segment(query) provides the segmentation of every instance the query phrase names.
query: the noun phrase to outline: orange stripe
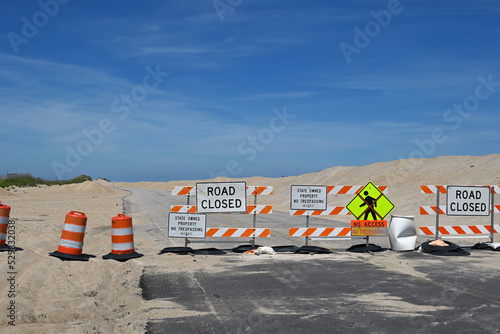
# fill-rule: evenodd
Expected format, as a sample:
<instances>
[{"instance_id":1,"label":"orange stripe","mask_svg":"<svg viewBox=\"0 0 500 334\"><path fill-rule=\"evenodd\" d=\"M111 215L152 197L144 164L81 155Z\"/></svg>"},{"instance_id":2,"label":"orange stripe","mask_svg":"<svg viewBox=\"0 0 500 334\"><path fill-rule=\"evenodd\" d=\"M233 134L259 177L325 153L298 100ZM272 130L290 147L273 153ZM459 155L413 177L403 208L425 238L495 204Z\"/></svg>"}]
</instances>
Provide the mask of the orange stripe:
<instances>
[{"instance_id":1,"label":"orange stripe","mask_svg":"<svg viewBox=\"0 0 500 334\"><path fill-rule=\"evenodd\" d=\"M246 214L248 214L253 211L256 207L256 205L248 205L247 208Z\"/></svg>"},{"instance_id":2,"label":"orange stripe","mask_svg":"<svg viewBox=\"0 0 500 334\"><path fill-rule=\"evenodd\" d=\"M310 236L315 232L317 228L308 228L305 233L305 236Z\"/></svg>"},{"instance_id":3,"label":"orange stripe","mask_svg":"<svg viewBox=\"0 0 500 334\"><path fill-rule=\"evenodd\" d=\"M420 207L420 214L423 215L427 215L428 214L424 208L422 207Z\"/></svg>"},{"instance_id":4,"label":"orange stripe","mask_svg":"<svg viewBox=\"0 0 500 334\"><path fill-rule=\"evenodd\" d=\"M58 252L68 254L77 255L81 255L82 253L82 249L71 248L62 246L58 246Z\"/></svg>"},{"instance_id":5,"label":"orange stripe","mask_svg":"<svg viewBox=\"0 0 500 334\"><path fill-rule=\"evenodd\" d=\"M333 232L334 228L327 228L319 235L323 237L325 236L329 236L328 235Z\"/></svg>"},{"instance_id":6,"label":"orange stripe","mask_svg":"<svg viewBox=\"0 0 500 334\"><path fill-rule=\"evenodd\" d=\"M330 215L337 215L345 208L343 207L336 207L332 212Z\"/></svg>"},{"instance_id":7,"label":"orange stripe","mask_svg":"<svg viewBox=\"0 0 500 334\"><path fill-rule=\"evenodd\" d=\"M188 209L188 213L196 213L196 206L193 206Z\"/></svg>"},{"instance_id":8,"label":"orange stripe","mask_svg":"<svg viewBox=\"0 0 500 334\"><path fill-rule=\"evenodd\" d=\"M442 193L446 193L447 191L446 187L443 186L443 185L439 185L437 186L441 194Z\"/></svg>"},{"instance_id":9,"label":"orange stripe","mask_svg":"<svg viewBox=\"0 0 500 334\"><path fill-rule=\"evenodd\" d=\"M302 215L307 211L303 210L298 210L293 214L296 215Z\"/></svg>"},{"instance_id":10,"label":"orange stripe","mask_svg":"<svg viewBox=\"0 0 500 334\"><path fill-rule=\"evenodd\" d=\"M473 232L473 233L477 234L481 234L482 232L475 226L468 226Z\"/></svg>"},{"instance_id":11,"label":"orange stripe","mask_svg":"<svg viewBox=\"0 0 500 334\"><path fill-rule=\"evenodd\" d=\"M327 194L329 194L334 188L334 186L327 186Z\"/></svg>"},{"instance_id":12,"label":"orange stripe","mask_svg":"<svg viewBox=\"0 0 500 334\"><path fill-rule=\"evenodd\" d=\"M349 228L343 228L342 232L337 235L341 236L345 236L352 230Z\"/></svg>"},{"instance_id":13,"label":"orange stripe","mask_svg":"<svg viewBox=\"0 0 500 334\"><path fill-rule=\"evenodd\" d=\"M261 214L267 214L272 211L272 206L270 205L266 205L264 209L261 212Z\"/></svg>"},{"instance_id":14,"label":"orange stripe","mask_svg":"<svg viewBox=\"0 0 500 334\"><path fill-rule=\"evenodd\" d=\"M442 226L440 226L439 229L438 229L441 234L446 235L451 234Z\"/></svg>"},{"instance_id":15,"label":"orange stripe","mask_svg":"<svg viewBox=\"0 0 500 334\"><path fill-rule=\"evenodd\" d=\"M426 235L433 235L433 234L429 228L427 227L421 227L420 230Z\"/></svg>"},{"instance_id":16,"label":"orange stripe","mask_svg":"<svg viewBox=\"0 0 500 334\"><path fill-rule=\"evenodd\" d=\"M255 231L255 229L248 229L240 236L245 237L250 237Z\"/></svg>"},{"instance_id":17,"label":"orange stripe","mask_svg":"<svg viewBox=\"0 0 500 334\"><path fill-rule=\"evenodd\" d=\"M290 228L289 231L289 236L293 236L299 229L300 228Z\"/></svg>"},{"instance_id":18,"label":"orange stripe","mask_svg":"<svg viewBox=\"0 0 500 334\"><path fill-rule=\"evenodd\" d=\"M84 233L70 232L72 231L63 230L62 232L61 239L71 240L74 241L83 242L85 234Z\"/></svg>"},{"instance_id":19,"label":"orange stripe","mask_svg":"<svg viewBox=\"0 0 500 334\"><path fill-rule=\"evenodd\" d=\"M378 186L379 190L383 192L384 191L389 187L387 186L379 186L379 188Z\"/></svg>"},{"instance_id":20,"label":"orange stripe","mask_svg":"<svg viewBox=\"0 0 500 334\"><path fill-rule=\"evenodd\" d=\"M323 211L321 210L317 210L313 211L311 215L321 215Z\"/></svg>"},{"instance_id":21,"label":"orange stripe","mask_svg":"<svg viewBox=\"0 0 500 334\"><path fill-rule=\"evenodd\" d=\"M112 221L112 228L128 228L132 227L132 221L131 219L127 220L123 219L118 220Z\"/></svg>"},{"instance_id":22,"label":"orange stripe","mask_svg":"<svg viewBox=\"0 0 500 334\"><path fill-rule=\"evenodd\" d=\"M171 212L179 212L182 208L182 206L174 206L171 208Z\"/></svg>"},{"instance_id":23,"label":"orange stripe","mask_svg":"<svg viewBox=\"0 0 500 334\"><path fill-rule=\"evenodd\" d=\"M258 195L262 194L266 189L268 187L262 186L258 186L256 190Z\"/></svg>"},{"instance_id":24,"label":"orange stripe","mask_svg":"<svg viewBox=\"0 0 500 334\"><path fill-rule=\"evenodd\" d=\"M268 237L270 234L270 229L266 229L258 236L261 237Z\"/></svg>"},{"instance_id":25,"label":"orange stripe","mask_svg":"<svg viewBox=\"0 0 500 334\"><path fill-rule=\"evenodd\" d=\"M186 195L194 188L192 187L184 187L179 193L179 195Z\"/></svg>"},{"instance_id":26,"label":"orange stripe","mask_svg":"<svg viewBox=\"0 0 500 334\"><path fill-rule=\"evenodd\" d=\"M459 234L466 234L466 232L459 226L453 226L453 229Z\"/></svg>"},{"instance_id":27,"label":"orange stripe","mask_svg":"<svg viewBox=\"0 0 500 334\"><path fill-rule=\"evenodd\" d=\"M427 185L421 185L421 190L425 193L427 194L432 193L432 192Z\"/></svg>"},{"instance_id":28,"label":"orange stripe","mask_svg":"<svg viewBox=\"0 0 500 334\"><path fill-rule=\"evenodd\" d=\"M131 235L125 235L121 236L113 235L112 238L112 243L126 243L133 242L133 234L129 234Z\"/></svg>"},{"instance_id":29,"label":"orange stripe","mask_svg":"<svg viewBox=\"0 0 500 334\"><path fill-rule=\"evenodd\" d=\"M484 225L484 227L489 231L487 232L491 233L491 225Z\"/></svg>"},{"instance_id":30,"label":"orange stripe","mask_svg":"<svg viewBox=\"0 0 500 334\"><path fill-rule=\"evenodd\" d=\"M219 229L217 228L211 228L206 232L206 236L208 237L212 237L215 233L217 233Z\"/></svg>"},{"instance_id":31,"label":"orange stripe","mask_svg":"<svg viewBox=\"0 0 500 334\"><path fill-rule=\"evenodd\" d=\"M353 187L351 186L345 186L337 193L340 194L345 194Z\"/></svg>"},{"instance_id":32,"label":"orange stripe","mask_svg":"<svg viewBox=\"0 0 500 334\"><path fill-rule=\"evenodd\" d=\"M230 228L221 236L224 237L229 237L233 235L237 230L236 228Z\"/></svg>"}]
</instances>

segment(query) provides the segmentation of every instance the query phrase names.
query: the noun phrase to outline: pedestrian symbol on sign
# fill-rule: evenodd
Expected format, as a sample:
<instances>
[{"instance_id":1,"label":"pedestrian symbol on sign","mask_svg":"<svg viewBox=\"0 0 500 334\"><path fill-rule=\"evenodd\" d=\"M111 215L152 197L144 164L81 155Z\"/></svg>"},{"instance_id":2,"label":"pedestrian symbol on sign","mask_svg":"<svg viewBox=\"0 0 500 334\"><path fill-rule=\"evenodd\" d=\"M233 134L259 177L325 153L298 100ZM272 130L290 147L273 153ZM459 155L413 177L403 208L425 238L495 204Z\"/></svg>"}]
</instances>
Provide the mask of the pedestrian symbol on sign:
<instances>
[{"instance_id":1,"label":"pedestrian symbol on sign","mask_svg":"<svg viewBox=\"0 0 500 334\"><path fill-rule=\"evenodd\" d=\"M376 199L370 196L368 191L364 191L364 195L367 196L364 198L364 202L359 206L362 207L368 204L368 208L365 212L364 220L368 220L368 216L370 212L374 220L377 220L376 213L375 209L374 211L374 207L376 207L377 203L376 204Z\"/></svg>"},{"instance_id":2,"label":"pedestrian symbol on sign","mask_svg":"<svg viewBox=\"0 0 500 334\"><path fill-rule=\"evenodd\" d=\"M352 215L356 217L359 220L363 219L366 220L371 216L372 220L382 220L394 209L394 205L383 193L376 185L371 182L368 182L363 189L356 194L346 207Z\"/></svg>"}]
</instances>

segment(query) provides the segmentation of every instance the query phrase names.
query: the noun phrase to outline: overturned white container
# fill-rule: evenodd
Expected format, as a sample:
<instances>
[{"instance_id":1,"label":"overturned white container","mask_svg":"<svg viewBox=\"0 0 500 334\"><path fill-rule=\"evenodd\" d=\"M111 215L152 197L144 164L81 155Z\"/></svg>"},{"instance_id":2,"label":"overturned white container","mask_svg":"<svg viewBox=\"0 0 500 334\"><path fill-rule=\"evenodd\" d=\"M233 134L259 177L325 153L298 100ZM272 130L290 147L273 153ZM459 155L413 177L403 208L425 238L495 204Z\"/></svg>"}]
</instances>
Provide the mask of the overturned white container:
<instances>
[{"instance_id":1,"label":"overturned white container","mask_svg":"<svg viewBox=\"0 0 500 334\"><path fill-rule=\"evenodd\" d=\"M391 248L394 251L406 251L415 250L417 238L416 225L415 226L414 216L397 216L391 215L391 218L388 229L388 234L390 242Z\"/></svg>"}]
</instances>

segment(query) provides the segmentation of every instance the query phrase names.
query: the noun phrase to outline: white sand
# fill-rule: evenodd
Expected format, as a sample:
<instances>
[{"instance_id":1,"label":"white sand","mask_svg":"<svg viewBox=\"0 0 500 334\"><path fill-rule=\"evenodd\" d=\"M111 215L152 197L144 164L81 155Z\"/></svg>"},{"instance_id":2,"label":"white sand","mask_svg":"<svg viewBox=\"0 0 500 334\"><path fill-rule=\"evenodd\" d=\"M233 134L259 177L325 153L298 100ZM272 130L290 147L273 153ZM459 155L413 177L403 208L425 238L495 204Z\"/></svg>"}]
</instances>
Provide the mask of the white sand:
<instances>
[{"instance_id":1,"label":"white sand","mask_svg":"<svg viewBox=\"0 0 500 334\"><path fill-rule=\"evenodd\" d=\"M102 332L143 333L148 318L160 311L150 310L155 305L153 301L145 302L140 296L139 279L144 267L156 264L182 265L183 257L160 257L156 255L159 250L150 241L135 236L135 245L146 255L142 258L122 263L111 260L103 261L100 256L110 253L111 217L123 212L122 199L128 192L112 188L112 182L96 181L73 185L32 188L19 188L9 191L0 189L0 201L12 207L11 218L16 219L16 245L24 250L16 253L16 327L7 325L6 309L10 300L7 296L9 287L6 283L8 252L0 252L0 265L3 283L0 287L0 326L2 333L89 333ZM390 187L388 197L397 205L392 214L405 215L414 215L418 226L434 225L435 216L419 216L419 205L435 205L435 195L420 194L420 185L444 184L465 185L479 184L490 185L500 185L500 154L481 157L464 156L442 157L431 159L416 159L374 164L362 167L334 167L315 173L292 177L274 178L253 177L244 179L250 186L274 186L274 196L259 196L259 204L273 204L273 210L289 212L289 189L292 184L345 185L362 185L369 181ZM85 239L84 252L97 256L88 262L64 262L47 254L57 250L65 217L70 211L80 211L86 213L88 220ZM196 181L116 183L114 187L145 188L170 191L173 185L194 186ZM442 224L487 224L490 219L484 217L475 219L442 217ZM351 200L351 195L331 195L328 205L344 206ZM352 216L336 216L330 219L348 222ZM139 219L134 221L134 226L149 223ZM185 203L185 197L179 197L179 203ZM222 182L229 179L217 178Z\"/></svg>"}]
</instances>

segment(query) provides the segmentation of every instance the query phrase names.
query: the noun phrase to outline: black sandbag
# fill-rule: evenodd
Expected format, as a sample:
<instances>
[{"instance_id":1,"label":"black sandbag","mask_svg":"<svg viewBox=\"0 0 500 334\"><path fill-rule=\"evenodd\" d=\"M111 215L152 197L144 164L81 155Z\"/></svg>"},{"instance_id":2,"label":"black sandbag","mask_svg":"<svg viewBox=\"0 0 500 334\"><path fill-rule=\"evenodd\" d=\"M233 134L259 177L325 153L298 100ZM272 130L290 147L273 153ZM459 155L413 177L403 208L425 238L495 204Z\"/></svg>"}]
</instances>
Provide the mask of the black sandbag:
<instances>
[{"instance_id":1,"label":"black sandbag","mask_svg":"<svg viewBox=\"0 0 500 334\"><path fill-rule=\"evenodd\" d=\"M241 245L232 249L232 252L239 253L243 253L247 251L254 250L262 246L258 245L253 246L251 245Z\"/></svg>"},{"instance_id":2,"label":"black sandbag","mask_svg":"<svg viewBox=\"0 0 500 334\"><path fill-rule=\"evenodd\" d=\"M315 246L302 246L293 253L298 254L327 254L332 253L332 251L326 248Z\"/></svg>"},{"instance_id":3,"label":"black sandbag","mask_svg":"<svg viewBox=\"0 0 500 334\"><path fill-rule=\"evenodd\" d=\"M479 242L477 243L470 248L475 249L493 249L493 248L489 246L489 243L483 242Z\"/></svg>"},{"instance_id":4,"label":"black sandbag","mask_svg":"<svg viewBox=\"0 0 500 334\"><path fill-rule=\"evenodd\" d=\"M448 241L442 240L444 242L449 246L435 246L429 244L433 241L425 241L420 247L420 250L425 253L429 253L433 255L446 256L467 256L471 254L464 250L457 245Z\"/></svg>"},{"instance_id":5,"label":"black sandbag","mask_svg":"<svg viewBox=\"0 0 500 334\"><path fill-rule=\"evenodd\" d=\"M179 255L186 255L193 252L193 249L190 247L166 247L168 248L164 248L159 254L171 253Z\"/></svg>"},{"instance_id":6,"label":"black sandbag","mask_svg":"<svg viewBox=\"0 0 500 334\"><path fill-rule=\"evenodd\" d=\"M384 251L385 249L377 245L371 243L367 245L366 244L362 244L354 245L345 250L351 252L359 252L361 252L359 253L366 252L377 252Z\"/></svg>"},{"instance_id":7,"label":"black sandbag","mask_svg":"<svg viewBox=\"0 0 500 334\"><path fill-rule=\"evenodd\" d=\"M299 247L291 245L287 245L289 246L274 246L272 247L274 251L278 253L285 252L290 252L295 253L298 249L299 251Z\"/></svg>"},{"instance_id":8,"label":"black sandbag","mask_svg":"<svg viewBox=\"0 0 500 334\"><path fill-rule=\"evenodd\" d=\"M205 249L201 249L193 250L191 253L195 255L222 255L227 254L225 251L217 249L218 248L203 248Z\"/></svg>"}]
</instances>

